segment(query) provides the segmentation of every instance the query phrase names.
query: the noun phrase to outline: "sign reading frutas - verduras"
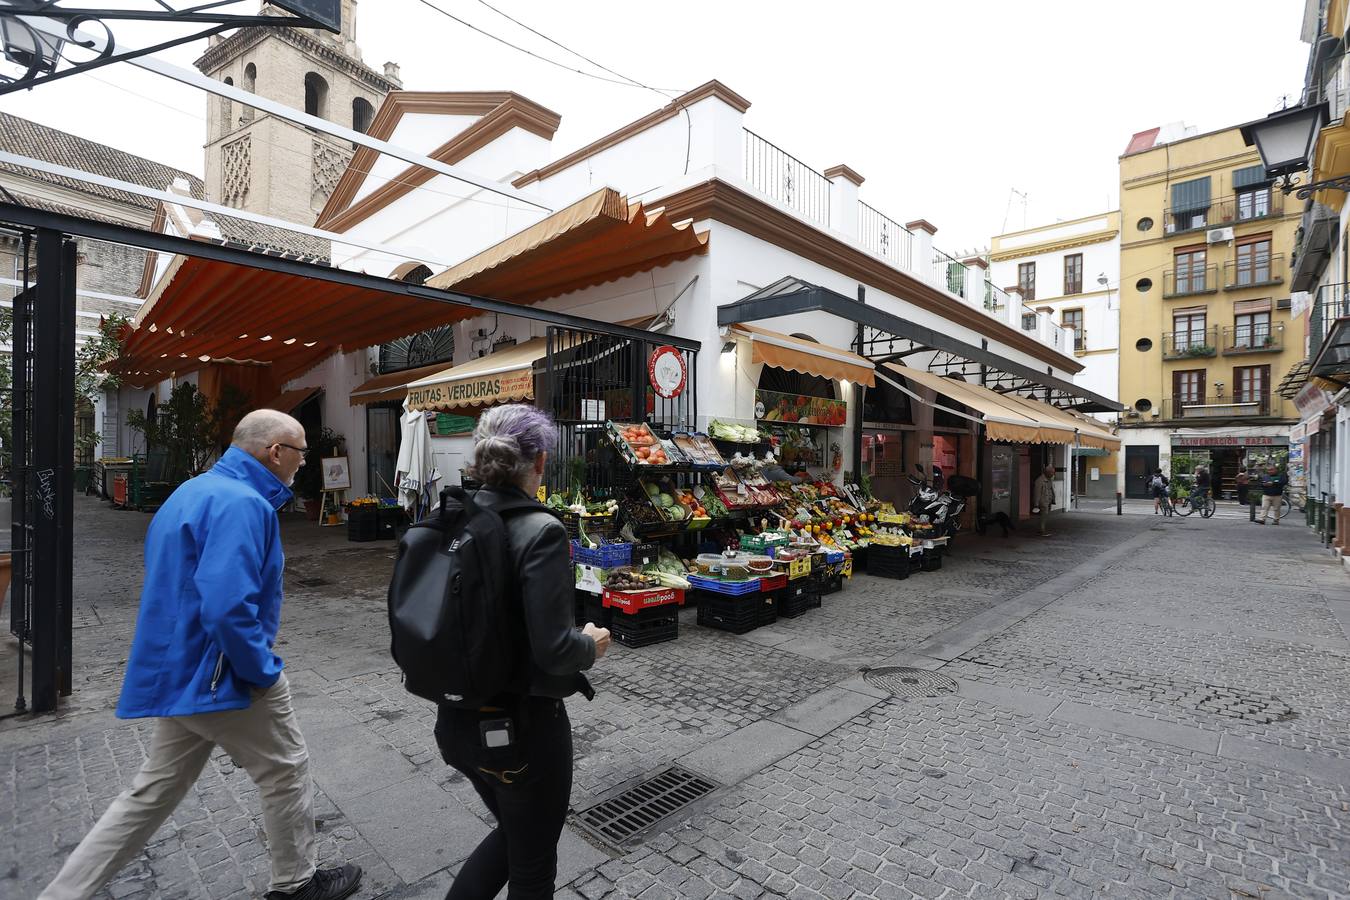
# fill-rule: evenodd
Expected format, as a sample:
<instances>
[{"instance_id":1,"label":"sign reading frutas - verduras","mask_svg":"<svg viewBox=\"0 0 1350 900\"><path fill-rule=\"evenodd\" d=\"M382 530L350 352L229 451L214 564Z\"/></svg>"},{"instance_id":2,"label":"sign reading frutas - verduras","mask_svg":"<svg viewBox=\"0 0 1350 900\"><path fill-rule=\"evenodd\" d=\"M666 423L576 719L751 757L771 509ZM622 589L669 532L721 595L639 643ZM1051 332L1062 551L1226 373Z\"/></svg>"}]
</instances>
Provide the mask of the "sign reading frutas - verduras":
<instances>
[{"instance_id":1,"label":"sign reading frutas - verduras","mask_svg":"<svg viewBox=\"0 0 1350 900\"><path fill-rule=\"evenodd\" d=\"M407 399L409 409L417 410L454 408L465 406L480 406L508 400L526 399L533 396L533 371L529 367L519 370L410 388Z\"/></svg>"}]
</instances>

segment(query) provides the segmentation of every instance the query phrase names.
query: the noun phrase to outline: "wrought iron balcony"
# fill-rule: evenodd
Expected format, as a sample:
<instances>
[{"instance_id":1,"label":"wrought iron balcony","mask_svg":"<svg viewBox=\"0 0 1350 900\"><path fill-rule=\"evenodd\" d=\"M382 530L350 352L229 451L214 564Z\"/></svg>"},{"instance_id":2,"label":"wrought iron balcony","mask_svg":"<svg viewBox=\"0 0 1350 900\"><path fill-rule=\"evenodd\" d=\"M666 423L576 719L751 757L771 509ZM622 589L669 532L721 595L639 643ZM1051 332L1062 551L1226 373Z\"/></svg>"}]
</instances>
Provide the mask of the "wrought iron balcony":
<instances>
[{"instance_id":1,"label":"wrought iron balcony","mask_svg":"<svg viewBox=\"0 0 1350 900\"><path fill-rule=\"evenodd\" d=\"M1283 194L1274 190L1266 190L1259 193L1215 199L1203 206L1164 209L1164 233L1169 236L1212 228L1224 227L1283 215Z\"/></svg>"},{"instance_id":2,"label":"wrought iron balcony","mask_svg":"<svg viewBox=\"0 0 1350 900\"><path fill-rule=\"evenodd\" d=\"M1171 360L1213 357L1217 355L1218 330L1216 326L1162 334L1163 344L1162 351L1164 360Z\"/></svg>"},{"instance_id":3,"label":"wrought iron balcony","mask_svg":"<svg viewBox=\"0 0 1350 900\"><path fill-rule=\"evenodd\" d=\"M1217 292L1219 284L1218 264L1211 264L1203 267L1194 266L1181 269L1169 269L1164 272L1164 280L1163 295L1165 299Z\"/></svg>"},{"instance_id":4,"label":"wrought iron balcony","mask_svg":"<svg viewBox=\"0 0 1350 900\"><path fill-rule=\"evenodd\" d=\"M1275 324L1264 323L1248 325L1228 326L1223 328L1223 355L1238 355L1269 352L1281 352L1284 347L1284 324Z\"/></svg>"},{"instance_id":5,"label":"wrought iron balcony","mask_svg":"<svg viewBox=\"0 0 1350 900\"><path fill-rule=\"evenodd\" d=\"M1264 255L1246 261L1230 260L1224 264L1225 276L1225 290L1239 290L1256 287L1275 285L1282 283L1284 279L1284 254Z\"/></svg>"},{"instance_id":6,"label":"wrought iron balcony","mask_svg":"<svg viewBox=\"0 0 1350 900\"><path fill-rule=\"evenodd\" d=\"M1308 352L1310 357L1316 356L1326 335L1337 319L1350 316L1350 292L1346 283L1334 283L1320 286L1310 312L1308 328L1309 340Z\"/></svg>"},{"instance_id":7,"label":"wrought iron balcony","mask_svg":"<svg viewBox=\"0 0 1350 900\"><path fill-rule=\"evenodd\" d=\"M1162 406L1162 419L1176 421L1259 418L1277 418L1283 415L1283 398L1267 393L1256 395L1189 397L1175 397L1164 399Z\"/></svg>"}]
</instances>

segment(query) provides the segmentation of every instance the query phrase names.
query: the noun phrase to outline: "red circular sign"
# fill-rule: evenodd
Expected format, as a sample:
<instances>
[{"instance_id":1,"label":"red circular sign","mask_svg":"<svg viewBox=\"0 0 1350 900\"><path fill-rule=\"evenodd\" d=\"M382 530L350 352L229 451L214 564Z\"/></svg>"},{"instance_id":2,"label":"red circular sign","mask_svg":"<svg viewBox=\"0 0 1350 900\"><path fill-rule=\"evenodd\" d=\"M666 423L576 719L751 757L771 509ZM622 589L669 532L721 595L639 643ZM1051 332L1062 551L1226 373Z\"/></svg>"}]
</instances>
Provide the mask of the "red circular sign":
<instances>
[{"instance_id":1,"label":"red circular sign","mask_svg":"<svg viewBox=\"0 0 1350 900\"><path fill-rule=\"evenodd\" d=\"M679 396L685 388L687 380L687 364L681 351L674 347L666 345L657 348L653 351L649 360L649 381L656 394L664 398L673 398Z\"/></svg>"}]
</instances>

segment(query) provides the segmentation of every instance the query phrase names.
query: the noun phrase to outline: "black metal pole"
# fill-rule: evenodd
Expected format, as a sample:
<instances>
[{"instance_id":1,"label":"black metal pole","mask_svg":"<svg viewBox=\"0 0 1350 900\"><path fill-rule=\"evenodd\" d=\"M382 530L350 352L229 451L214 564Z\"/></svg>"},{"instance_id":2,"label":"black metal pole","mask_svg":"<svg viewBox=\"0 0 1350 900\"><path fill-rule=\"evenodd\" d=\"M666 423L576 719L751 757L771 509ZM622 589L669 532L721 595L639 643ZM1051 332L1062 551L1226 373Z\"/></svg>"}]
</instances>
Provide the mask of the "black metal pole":
<instances>
[{"instance_id":1,"label":"black metal pole","mask_svg":"<svg viewBox=\"0 0 1350 900\"><path fill-rule=\"evenodd\" d=\"M1122 492L1118 491L1116 493L1116 513L1119 517L1123 515L1123 497Z\"/></svg>"},{"instance_id":2,"label":"black metal pole","mask_svg":"<svg viewBox=\"0 0 1350 900\"><path fill-rule=\"evenodd\" d=\"M39 228L37 239L37 274L33 348L33 529L33 710L37 712L56 710L58 694L69 695L71 687L71 602L73 489L74 247L60 232Z\"/></svg>"},{"instance_id":3,"label":"black metal pole","mask_svg":"<svg viewBox=\"0 0 1350 900\"><path fill-rule=\"evenodd\" d=\"M28 502L31 493L29 424L32 409L30 379L31 360L30 329L34 293L28 278L31 253L31 238L25 234L22 241L24 288L13 300L13 322L11 340L11 462L10 469L12 504L11 545L11 630L19 639L15 712L22 713L29 709L25 692L25 669L29 636L32 559L31 511Z\"/></svg>"}]
</instances>

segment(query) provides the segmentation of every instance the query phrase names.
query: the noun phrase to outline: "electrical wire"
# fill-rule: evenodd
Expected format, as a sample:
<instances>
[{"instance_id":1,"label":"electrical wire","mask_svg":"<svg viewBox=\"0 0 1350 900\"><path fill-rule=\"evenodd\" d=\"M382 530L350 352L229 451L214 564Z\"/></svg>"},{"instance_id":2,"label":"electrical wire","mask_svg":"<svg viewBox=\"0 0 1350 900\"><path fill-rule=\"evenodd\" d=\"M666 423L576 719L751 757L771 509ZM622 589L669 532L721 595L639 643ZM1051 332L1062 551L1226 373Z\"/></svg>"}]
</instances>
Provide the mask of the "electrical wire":
<instances>
[{"instance_id":1,"label":"electrical wire","mask_svg":"<svg viewBox=\"0 0 1350 900\"><path fill-rule=\"evenodd\" d=\"M660 92L682 93L677 89L658 89L635 83L631 79L623 80L612 79L579 69L571 67L566 64L524 48L469 22L426 0L416 0L421 4L462 25L488 38L534 58L579 75L614 84L631 87L639 87Z\"/></svg>"}]
</instances>

